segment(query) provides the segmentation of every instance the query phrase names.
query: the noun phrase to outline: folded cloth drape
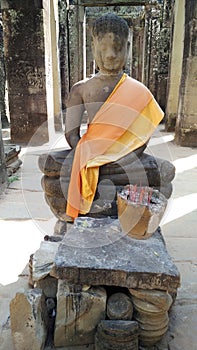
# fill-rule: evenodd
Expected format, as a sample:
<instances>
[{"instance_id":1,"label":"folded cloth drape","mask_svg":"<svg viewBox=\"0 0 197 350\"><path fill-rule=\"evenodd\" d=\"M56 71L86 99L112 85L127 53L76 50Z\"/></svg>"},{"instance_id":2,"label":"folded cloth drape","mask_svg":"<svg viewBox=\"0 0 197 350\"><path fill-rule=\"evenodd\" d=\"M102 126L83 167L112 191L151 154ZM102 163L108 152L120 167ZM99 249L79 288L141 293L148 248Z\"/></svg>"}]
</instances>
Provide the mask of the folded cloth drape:
<instances>
[{"instance_id":1,"label":"folded cloth drape","mask_svg":"<svg viewBox=\"0 0 197 350\"><path fill-rule=\"evenodd\" d=\"M89 126L86 133L82 137L78 143L75 152L68 191L66 214L70 217L74 219L80 214L85 214L89 212L94 198L97 186L99 174L99 167L105 164L116 161L122 157L140 147L146 143L163 117L163 112L149 90L140 82L124 74L115 87L111 94L96 114Z\"/></svg>"}]
</instances>

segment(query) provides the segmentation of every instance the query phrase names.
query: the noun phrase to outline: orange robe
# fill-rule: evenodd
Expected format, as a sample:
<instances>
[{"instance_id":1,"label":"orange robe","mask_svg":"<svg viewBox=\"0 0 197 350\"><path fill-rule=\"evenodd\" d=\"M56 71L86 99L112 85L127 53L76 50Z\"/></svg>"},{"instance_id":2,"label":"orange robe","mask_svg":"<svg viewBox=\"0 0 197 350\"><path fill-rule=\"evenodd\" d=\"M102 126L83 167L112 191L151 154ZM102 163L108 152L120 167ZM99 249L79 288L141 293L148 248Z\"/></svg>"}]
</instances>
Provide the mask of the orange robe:
<instances>
[{"instance_id":1,"label":"orange robe","mask_svg":"<svg viewBox=\"0 0 197 350\"><path fill-rule=\"evenodd\" d=\"M89 212L94 198L97 186L99 174L99 167L105 164L116 161L122 157L135 150L146 143L163 117L163 113L150 91L140 82L124 74L111 94L96 114L89 126L87 131L78 142L75 153L68 192L66 214L74 219L80 214L85 214Z\"/></svg>"}]
</instances>

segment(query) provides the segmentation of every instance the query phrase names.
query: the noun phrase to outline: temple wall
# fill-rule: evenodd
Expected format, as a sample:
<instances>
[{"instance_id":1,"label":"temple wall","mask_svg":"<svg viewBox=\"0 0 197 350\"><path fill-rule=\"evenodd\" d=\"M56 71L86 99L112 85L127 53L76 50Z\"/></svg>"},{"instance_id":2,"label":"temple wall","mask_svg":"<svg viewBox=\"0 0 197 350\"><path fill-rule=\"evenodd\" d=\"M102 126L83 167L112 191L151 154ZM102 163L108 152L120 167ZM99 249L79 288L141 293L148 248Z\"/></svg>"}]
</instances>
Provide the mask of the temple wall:
<instances>
[{"instance_id":1,"label":"temple wall","mask_svg":"<svg viewBox=\"0 0 197 350\"><path fill-rule=\"evenodd\" d=\"M1 3L4 32L4 46L6 70L8 85L9 106L11 127L11 138L12 142L23 143L28 143L36 132L36 143L43 143L48 141L47 117L46 98L45 63L44 59L45 55L44 48L43 17L42 1L31 2L33 1L11 1L3 0ZM45 125L39 132L38 130L41 125Z\"/></svg>"},{"instance_id":2,"label":"temple wall","mask_svg":"<svg viewBox=\"0 0 197 350\"><path fill-rule=\"evenodd\" d=\"M165 126L167 131L173 131L175 128L176 120L178 111L179 93L181 80L182 68L183 53L184 35L185 10L185 0L180 1L176 0L175 2L174 15L174 26L172 42L171 60L169 76L168 85L168 93L167 102Z\"/></svg>"},{"instance_id":3,"label":"temple wall","mask_svg":"<svg viewBox=\"0 0 197 350\"><path fill-rule=\"evenodd\" d=\"M196 0L186 1L185 11L185 32L184 41L183 64L181 82L180 95L178 115L177 120L175 132L175 140L177 144L184 146L188 146L193 147L197 146L197 4Z\"/></svg>"}]
</instances>

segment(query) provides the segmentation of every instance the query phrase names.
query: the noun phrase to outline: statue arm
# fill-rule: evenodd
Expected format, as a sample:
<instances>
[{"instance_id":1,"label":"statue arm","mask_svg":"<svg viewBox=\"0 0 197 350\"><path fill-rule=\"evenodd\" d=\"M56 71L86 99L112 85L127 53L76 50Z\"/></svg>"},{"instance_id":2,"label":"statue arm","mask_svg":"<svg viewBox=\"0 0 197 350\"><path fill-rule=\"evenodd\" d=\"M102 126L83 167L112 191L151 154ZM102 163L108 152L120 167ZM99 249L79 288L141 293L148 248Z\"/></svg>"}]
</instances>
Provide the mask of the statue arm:
<instances>
[{"instance_id":1,"label":"statue arm","mask_svg":"<svg viewBox=\"0 0 197 350\"><path fill-rule=\"evenodd\" d=\"M81 93L81 84L77 83L72 88L68 99L66 115L65 124L65 137L69 145L72 149L76 147L77 144L80 139L80 128L83 114L85 109L84 106L83 99Z\"/></svg>"}]
</instances>

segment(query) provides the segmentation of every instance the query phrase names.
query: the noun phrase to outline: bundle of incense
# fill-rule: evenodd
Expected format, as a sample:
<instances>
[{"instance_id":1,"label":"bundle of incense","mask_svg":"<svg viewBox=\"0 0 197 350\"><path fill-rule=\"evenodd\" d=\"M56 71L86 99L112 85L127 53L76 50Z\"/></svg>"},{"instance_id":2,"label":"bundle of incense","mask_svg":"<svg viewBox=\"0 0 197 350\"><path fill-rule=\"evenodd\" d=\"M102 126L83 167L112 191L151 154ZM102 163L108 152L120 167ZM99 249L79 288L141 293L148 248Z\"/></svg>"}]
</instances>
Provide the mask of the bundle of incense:
<instances>
[{"instance_id":1,"label":"bundle of incense","mask_svg":"<svg viewBox=\"0 0 197 350\"><path fill-rule=\"evenodd\" d=\"M153 189L148 187L143 187L135 185L129 185L127 188L128 192L127 199L134 203L150 205L152 197L153 191Z\"/></svg>"}]
</instances>

